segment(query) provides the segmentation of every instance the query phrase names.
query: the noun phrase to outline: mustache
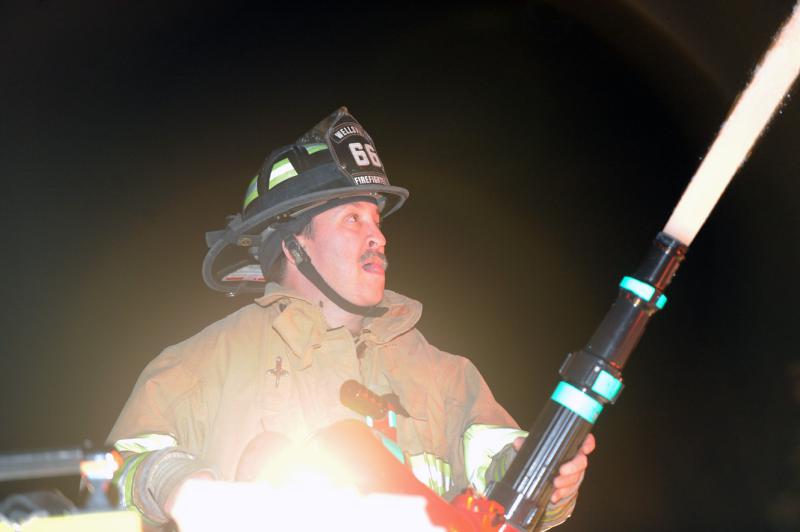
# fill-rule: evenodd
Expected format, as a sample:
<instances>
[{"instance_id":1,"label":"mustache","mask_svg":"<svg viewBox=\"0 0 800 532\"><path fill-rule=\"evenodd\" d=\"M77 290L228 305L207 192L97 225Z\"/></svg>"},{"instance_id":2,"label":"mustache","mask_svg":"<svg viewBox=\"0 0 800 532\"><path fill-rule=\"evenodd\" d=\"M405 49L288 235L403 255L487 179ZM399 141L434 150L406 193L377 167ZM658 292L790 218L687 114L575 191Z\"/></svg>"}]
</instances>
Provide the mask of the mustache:
<instances>
[{"instance_id":1,"label":"mustache","mask_svg":"<svg viewBox=\"0 0 800 532\"><path fill-rule=\"evenodd\" d=\"M382 263L382 267L385 272L388 268L389 264L388 260L385 254L372 250L368 250L360 257L359 261L362 265L371 259L378 258Z\"/></svg>"}]
</instances>

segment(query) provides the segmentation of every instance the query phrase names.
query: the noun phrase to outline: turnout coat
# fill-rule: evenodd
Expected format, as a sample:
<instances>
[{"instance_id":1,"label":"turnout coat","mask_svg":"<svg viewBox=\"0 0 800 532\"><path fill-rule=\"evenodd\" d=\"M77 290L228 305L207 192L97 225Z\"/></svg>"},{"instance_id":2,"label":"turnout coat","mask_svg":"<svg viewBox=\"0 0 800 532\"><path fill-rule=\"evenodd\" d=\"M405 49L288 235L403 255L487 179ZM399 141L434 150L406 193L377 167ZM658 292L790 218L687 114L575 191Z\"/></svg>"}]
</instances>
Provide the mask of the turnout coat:
<instances>
[{"instance_id":1,"label":"turnout coat","mask_svg":"<svg viewBox=\"0 0 800 532\"><path fill-rule=\"evenodd\" d=\"M455 494L470 484L482 490L486 482L484 476L492 458L517 437L525 435L505 409L498 404L475 366L465 358L443 352L428 343L415 326L422 313L421 303L387 290L381 305L389 309L383 316L365 319L363 330L356 336L343 327L329 329L318 306L272 282L266 286L265 295L186 340L163 351L144 369L107 440L128 457L118 479L124 500L156 523L167 520L159 508L180 480L192 472L205 469L220 479L233 480L242 451L252 439L266 431L278 432L299 443L336 421L361 417L341 404L338 393L343 382L354 378L378 394L395 393L408 416L398 415L397 440L417 477L441 495Z\"/></svg>"}]
</instances>

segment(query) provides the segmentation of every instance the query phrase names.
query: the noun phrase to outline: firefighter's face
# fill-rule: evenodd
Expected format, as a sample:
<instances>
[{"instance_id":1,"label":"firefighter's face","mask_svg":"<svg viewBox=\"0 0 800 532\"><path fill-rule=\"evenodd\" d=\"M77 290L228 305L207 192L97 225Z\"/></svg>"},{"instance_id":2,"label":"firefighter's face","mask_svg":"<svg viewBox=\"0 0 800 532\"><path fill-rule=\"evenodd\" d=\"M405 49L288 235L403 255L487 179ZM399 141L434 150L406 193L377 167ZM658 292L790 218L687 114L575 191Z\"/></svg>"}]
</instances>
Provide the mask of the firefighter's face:
<instances>
[{"instance_id":1,"label":"firefighter's face","mask_svg":"<svg viewBox=\"0 0 800 532\"><path fill-rule=\"evenodd\" d=\"M381 302L385 285L385 271L388 265L385 255L386 239L380 229L380 214L375 203L361 201L345 204L323 212L313 218L313 230L310 237L302 235L297 237L307 252L314 266L331 287L346 299L358 305L371 306Z\"/></svg>"}]
</instances>

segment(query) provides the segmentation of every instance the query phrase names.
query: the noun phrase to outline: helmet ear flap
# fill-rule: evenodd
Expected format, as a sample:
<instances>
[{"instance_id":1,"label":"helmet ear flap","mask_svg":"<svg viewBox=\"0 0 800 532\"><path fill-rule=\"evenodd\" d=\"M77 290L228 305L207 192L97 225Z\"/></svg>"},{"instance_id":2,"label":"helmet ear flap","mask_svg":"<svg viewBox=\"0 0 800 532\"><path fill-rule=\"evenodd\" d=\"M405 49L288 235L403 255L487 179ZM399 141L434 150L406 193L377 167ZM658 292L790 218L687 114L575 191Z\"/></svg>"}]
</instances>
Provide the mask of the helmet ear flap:
<instances>
[{"instance_id":1,"label":"helmet ear flap","mask_svg":"<svg viewBox=\"0 0 800 532\"><path fill-rule=\"evenodd\" d=\"M265 281L269 281L269 274L273 264L278 257L278 253L282 251L280 247L280 243L281 239L277 236L276 231L274 226L269 226L261 234L259 245L256 251L256 260L258 260Z\"/></svg>"},{"instance_id":2,"label":"helmet ear flap","mask_svg":"<svg viewBox=\"0 0 800 532\"><path fill-rule=\"evenodd\" d=\"M310 222L310 218L303 216L287 222L274 224L266 228L261 234L260 242L257 251L257 256L265 281L275 280L268 277L275 262L283 253L282 243L286 239L302 232L306 225Z\"/></svg>"}]
</instances>

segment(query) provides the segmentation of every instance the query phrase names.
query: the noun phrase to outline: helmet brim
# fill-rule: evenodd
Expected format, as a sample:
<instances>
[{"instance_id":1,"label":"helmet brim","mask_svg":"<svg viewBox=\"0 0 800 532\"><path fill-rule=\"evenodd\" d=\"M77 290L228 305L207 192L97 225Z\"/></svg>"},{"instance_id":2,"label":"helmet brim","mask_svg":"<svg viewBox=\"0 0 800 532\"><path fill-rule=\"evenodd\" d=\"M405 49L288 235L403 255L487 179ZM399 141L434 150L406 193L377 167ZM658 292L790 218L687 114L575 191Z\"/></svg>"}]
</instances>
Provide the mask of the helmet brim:
<instances>
[{"instance_id":1,"label":"helmet brim","mask_svg":"<svg viewBox=\"0 0 800 532\"><path fill-rule=\"evenodd\" d=\"M259 246L261 233L277 222L288 221L295 217L300 216L306 211L335 199L373 195L380 195L385 201L381 210L381 217L385 218L398 210L410 195L407 189L389 185L373 184L330 189L311 193L287 200L243 219L241 215L236 215L224 230L207 233L206 238L209 249L203 261L202 270L203 279L208 286L215 290L234 295L241 293L261 293L264 288L264 281L238 279L231 281L223 280L233 271L259 264L257 258L248 250L253 246Z\"/></svg>"}]
</instances>

